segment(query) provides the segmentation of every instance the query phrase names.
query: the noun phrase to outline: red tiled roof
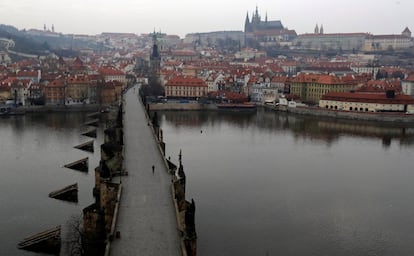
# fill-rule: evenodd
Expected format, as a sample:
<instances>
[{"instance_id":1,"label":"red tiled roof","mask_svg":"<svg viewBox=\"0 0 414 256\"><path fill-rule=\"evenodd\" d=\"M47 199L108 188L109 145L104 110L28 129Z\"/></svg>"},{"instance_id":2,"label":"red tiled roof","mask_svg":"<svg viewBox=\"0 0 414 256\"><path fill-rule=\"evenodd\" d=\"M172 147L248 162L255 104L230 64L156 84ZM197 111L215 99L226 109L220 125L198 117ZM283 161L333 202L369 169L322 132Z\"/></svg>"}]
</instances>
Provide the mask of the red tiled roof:
<instances>
[{"instance_id":1,"label":"red tiled roof","mask_svg":"<svg viewBox=\"0 0 414 256\"><path fill-rule=\"evenodd\" d=\"M11 84L15 82L16 80L17 82L17 78L15 77L9 77L1 81L1 84Z\"/></svg>"},{"instance_id":2,"label":"red tiled roof","mask_svg":"<svg viewBox=\"0 0 414 256\"><path fill-rule=\"evenodd\" d=\"M36 71L18 71L17 73L17 77L36 77L38 76L38 72Z\"/></svg>"},{"instance_id":3,"label":"red tiled roof","mask_svg":"<svg viewBox=\"0 0 414 256\"><path fill-rule=\"evenodd\" d=\"M56 80L54 80L47 85L47 87L63 87L64 85L64 81L60 79Z\"/></svg>"},{"instance_id":4,"label":"red tiled roof","mask_svg":"<svg viewBox=\"0 0 414 256\"><path fill-rule=\"evenodd\" d=\"M195 51L189 50L175 50L171 51L171 53L173 56L197 56L197 53Z\"/></svg>"},{"instance_id":5,"label":"red tiled roof","mask_svg":"<svg viewBox=\"0 0 414 256\"><path fill-rule=\"evenodd\" d=\"M308 83L329 84L333 84L331 85L338 84L356 84L357 80L356 79L347 77L346 79L342 79L339 77L332 75L311 74L304 74L302 73L292 79L292 82L301 83Z\"/></svg>"},{"instance_id":6,"label":"red tiled roof","mask_svg":"<svg viewBox=\"0 0 414 256\"><path fill-rule=\"evenodd\" d=\"M359 88L358 91L363 92L384 92L388 90L393 90L397 92L401 92L402 90L401 84L400 80L393 80L389 81L385 80L370 80L364 85Z\"/></svg>"},{"instance_id":7,"label":"red tiled roof","mask_svg":"<svg viewBox=\"0 0 414 256\"><path fill-rule=\"evenodd\" d=\"M274 76L271 81L273 83L285 83L287 81L287 77L285 76Z\"/></svg>"},{"instance_id":8,"label":"red tiled roof","mask_svg":"<svg viewBox=\"0 0 414 256\"><path fill-rule=\"evenodd\" d=\"M347 102L364 102L369 103L392 104L414 104L414 98L408 95L399 94L395 94L395 97L391 98L387 98L385 93L380 94L376 93L362 93L340 92L330 92L322 96L322 100L331 100Z\"/></svg>"},{"instance_id":9,"label":"red tiled roof","mask_svg":"<svg viewBox=\"0 0 414 256\"><path fill-rule=\"evenodd\" d=\"M125 73L115 68L111 67L104 67L100 68L98 72L102 75L107 76L120 76L125 75Z\"/></svg>"},{"instance_id":10,"label":"red tiled roof","mask_svg":"<svg viewBox=\"0 0 414 256\"><path fill-rule=\"evenodd\" d=\"M199 78L191 77L176 76L169 80L165 85L166 86L180 86L199 87L207 87L207 85L205 81Z\"/></svg>"},{"instance_id":11,"label":"red tiled roof","mask_svg":"<svg viewBox=\"0 0 414 256\"><path fill-rule=\"evenodd\" d=\"M409 75L408 76L404 81L407 81L414 82L414 73L413 73Z\"/></svg>"}]
</instances>

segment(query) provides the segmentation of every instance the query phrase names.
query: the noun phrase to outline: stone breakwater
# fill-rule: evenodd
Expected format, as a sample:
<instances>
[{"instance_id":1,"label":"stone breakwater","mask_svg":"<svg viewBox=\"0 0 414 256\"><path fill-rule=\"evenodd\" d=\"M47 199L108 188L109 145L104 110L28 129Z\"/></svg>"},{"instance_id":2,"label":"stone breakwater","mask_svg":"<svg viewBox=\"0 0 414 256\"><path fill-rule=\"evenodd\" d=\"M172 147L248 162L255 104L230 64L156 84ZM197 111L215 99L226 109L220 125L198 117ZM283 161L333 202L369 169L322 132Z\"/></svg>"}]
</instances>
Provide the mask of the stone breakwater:
<instances>
[{"instance_id":1,"label":"stone breakwater","mask_svg":"<svg viewBox=\"0 0 414 256\"><path fill-rule=\"evenodd\" d=\"M358 120L378 122L388 122L410 124L414 124L414 114L397 113L375 112L356 112L335 110L323 109L315 107L297 107L295 108L287 108L287 112L296 114L335 118L345 119L352 120Z\"/></svg>"}]
</instances>

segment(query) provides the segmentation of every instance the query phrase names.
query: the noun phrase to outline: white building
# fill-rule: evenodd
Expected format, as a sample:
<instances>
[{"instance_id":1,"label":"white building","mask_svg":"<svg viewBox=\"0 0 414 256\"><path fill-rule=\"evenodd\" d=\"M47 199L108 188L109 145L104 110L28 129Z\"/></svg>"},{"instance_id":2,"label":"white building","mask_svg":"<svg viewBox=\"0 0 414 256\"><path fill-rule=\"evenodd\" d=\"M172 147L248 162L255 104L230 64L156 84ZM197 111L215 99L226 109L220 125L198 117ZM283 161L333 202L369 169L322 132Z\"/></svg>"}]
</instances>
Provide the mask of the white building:
<instances>
[{"instance_id":1,"label":"white building","mask_svg":"<svg viewBox=\"0 0 414 256\"><path fill-rule=\"evenodd\" d=\"M403 93L410 96L414 97L414 74L410 74L406 79L402 80L401 84Z\"/></svg>"},{"instance_id":2,"label":"white building","mask_svg":"<svg viewBox=\"0 0 414 256\"><path fill-rule=\"evenodd\" d=\"M414 111L414 100L411 96L400 94L396 94L392 91L380 94L378 93L362 93L340 92L330 92L324 95L319 102L319 107L328 109L337 110L360 112L410 112Z\"/></svg>"}]
</instances>

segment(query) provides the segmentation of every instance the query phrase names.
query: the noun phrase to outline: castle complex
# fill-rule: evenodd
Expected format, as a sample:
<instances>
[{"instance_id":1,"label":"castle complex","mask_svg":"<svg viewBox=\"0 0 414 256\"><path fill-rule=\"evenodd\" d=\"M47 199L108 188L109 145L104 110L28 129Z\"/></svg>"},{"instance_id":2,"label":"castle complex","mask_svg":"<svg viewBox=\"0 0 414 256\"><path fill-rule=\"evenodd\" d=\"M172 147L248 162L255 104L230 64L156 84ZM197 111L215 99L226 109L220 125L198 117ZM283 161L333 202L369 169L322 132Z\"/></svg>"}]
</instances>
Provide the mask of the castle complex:
<instances>
[{"instance_id":1,"label":"castle complex","mask_svg":"<svg viewBox=\"0 0 414 256\"><path fill-rule=\"evenodd\" d=\"M397 50L409 48L413 46L413 41L411 37L411 32L407 26L401 34L391 35L374 35L367 33L324 33L324 29L323 24L315 27L313 33L308 33L297 35L294 30L290 30L283 26L280 20L269 21L267 16L262 20L257 7L250 20L248 13L246 16L244 27L246 42L257 42L261 46L286 46L290 48L314 50L344 50L363 51L367 52L376 51Z\"/></svg>"}]
</instances>

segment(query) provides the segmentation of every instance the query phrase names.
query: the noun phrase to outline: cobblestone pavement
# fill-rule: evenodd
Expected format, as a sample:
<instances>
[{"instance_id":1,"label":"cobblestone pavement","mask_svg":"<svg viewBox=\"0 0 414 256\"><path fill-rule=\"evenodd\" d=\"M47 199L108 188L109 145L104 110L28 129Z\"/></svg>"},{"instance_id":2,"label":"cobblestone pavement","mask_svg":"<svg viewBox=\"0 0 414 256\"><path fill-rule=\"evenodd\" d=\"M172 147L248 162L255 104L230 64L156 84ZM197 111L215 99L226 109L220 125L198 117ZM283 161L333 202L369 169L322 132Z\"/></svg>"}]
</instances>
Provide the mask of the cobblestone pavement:
<instances>
[{"instance_id":1,"label":"cobblestone pavement","mask_svg":"<svg viewBox=\"0 0 414 256\"><path fill-rule=\"evenodd\" d=\"M124 136L125 148L124 165L128 175L121 178L123 188L116 230L120 232L120 238L115 238L111 245L111 255L116 256L128 255L132 256L139 255L152 256L173 255L181 255L179 235L174 205L172 200L171 177L167 172L163 159L146 118L144 110L137 96L138 89L131 88L125 94L124 113Z\"/></svg>"}]
</instances>

